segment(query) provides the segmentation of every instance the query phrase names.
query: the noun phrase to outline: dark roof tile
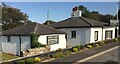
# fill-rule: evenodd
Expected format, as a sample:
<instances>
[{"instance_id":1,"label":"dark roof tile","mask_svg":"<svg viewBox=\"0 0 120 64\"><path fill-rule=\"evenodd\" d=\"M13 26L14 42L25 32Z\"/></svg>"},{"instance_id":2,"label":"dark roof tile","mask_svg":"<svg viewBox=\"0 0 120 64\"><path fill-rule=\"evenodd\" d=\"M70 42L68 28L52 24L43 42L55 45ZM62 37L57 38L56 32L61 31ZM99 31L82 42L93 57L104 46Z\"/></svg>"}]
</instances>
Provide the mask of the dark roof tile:
<instances>
[{"instance_id":1,"label":"dark roof tile","mask_svg":"<svg viewBox=\"0 0 120 64\"><path fill-rule=\"evenodd\" d=\"M36 23L31 23L29 24L24 25L11 29L7 30L2 32L2 35L15 35L13 36L20 35L32 35L33 32L36 32L41 34L42 35L55 34L65 34L65 32L59 31L53 28L43 25Z\"/></svg>"},{"instance_id":2,"label":"dark roof tile","mask_svg":"<svg viewBox=\"0 0 120 64\"><path fill-rule=\"evenodd\" d=\"M66 28L71 27L69 28L76 27L98 27L103 26L105 25L101 22L95 21L87 18L81 17L73 17L66 19L59 22L55 23L49 26L51 26L55 28Z\"/></svg>"}]
</instances>

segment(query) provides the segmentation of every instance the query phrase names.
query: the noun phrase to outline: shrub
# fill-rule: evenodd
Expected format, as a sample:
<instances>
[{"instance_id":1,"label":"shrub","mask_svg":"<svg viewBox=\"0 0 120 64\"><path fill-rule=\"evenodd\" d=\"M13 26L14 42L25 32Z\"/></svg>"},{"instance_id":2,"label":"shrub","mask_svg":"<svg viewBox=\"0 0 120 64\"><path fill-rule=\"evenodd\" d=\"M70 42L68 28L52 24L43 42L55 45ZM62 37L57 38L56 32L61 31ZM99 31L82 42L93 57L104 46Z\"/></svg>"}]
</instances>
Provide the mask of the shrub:
<instances>
[{"instance_id":1,"label":"shrub","mask_svg":"<svg viewBox=\"0 0 120 64\"><path fill-rule=\"evenodd\" d=\"M105 45L105 43L106 42L102 41L99 43L101 46Z\"/></svg>"},{"instance_id":2,"label":"shrub","mask_svg":"<svg viewBox=\"0 0 120 64\"><path fill-rule=\"evenodd\" d=\"M77 48L73 48L72 51L74 52L78 52L78 49Z\"/></svg>"},{"instance_id":3,"label":"shrub","mask_svg":"<svg viewBox=\"0 0 120 64\"><path fill-rule=\"evenodd\" d=\"M53 56L51 57L56 58L62 58L66 56L62 53L64 52L57 52L51 55Z\"/></svg>"},{"instance_id":4,"label":"shrub","mask_svg":"<svg viewBox=\"0 0 120 64\"><path fill-rule=\"evenodd\" d=\"M78 45L74 47L77 48L79 50L83 48L83 45Z\"/></svg>"},{"instance_id":5,"label":"shrub","mask_svg":"<svg viewBox=\"0 0 120 64\"><path fill-rule=\"evenodd\" d=\"M101 46L99 44L95 44L97 48L98 47Z\"/></svg>"},{"instance_id":6,"label":"shrub","mask_svg":"<svg viewBox=\"0 0 120 64\"><path fill-rule=\"evenodd\" d=\"M105 40L105 44L107 44L113 42L113 40L107 39L109 40Z\"/></svg>"},{"instance_id":7,"label":"shrub","mask_svg":"<svg viewBox=\"0 0 120 64\"><path fill-rule=\"evenodd\" d=\"M113 42L118 42L118 39L116 37L114 40L113 38Z\"/></svg>"},{"instance_id":8,"label":"shrub","mask_svg":"<svg viewBox=\"0 0 120 64\"><path fill-rule=\"evenodd\" d=\"M60 48L55 51L57 52L62 52L62 49Z\"/></svg>"},{"instance_id":9,"label":"shrub","mask_svg":"<svg viewBox=\"0 0 120 64\"><path fill-rule=\"evenodd\" d=\"M18 60L16 64L25 64L25 60L20 60L19 62Z\"/></svg>"},{"instance_id":10,"label":"shrub","mask_svg":"<svg viewBox=\"0 0 120 64\"><path fill-rule=\"evenodd\" d=\"M72 53L68 50L67 50L63 53L68 56Z\"/></svg>"},{"instance_id":11,"label":"shrub","mask_svg":"<svg viewBox=\"0 0 120 64\"><path fill-rule=\"evenodd\" d=\"M86 47L90 49L94 48L93 47L92 45L88 44Z\"/></svg>"},{"instance_id":12,"label":"shrub","mask_svg":"<svg viewBox=\"0 0 120 64\"><path fill-rule=\"evenodd\" d=\"M120 41L120 38L117 39Z\"/></svg>"},{"instance_id":13,"label":"shrub","mask_svg":"<svg viewBox=\"0 0 120 64\"><path fill-rule=\"evenodd\" d=\"M36 63L41 61L41 59L39 57L35 57L34 60Z\"/></svg>"},{"instance_id":14,"label":"shrub","mask_svg":"<svg viewBox=\"0 0 120 64\"><path fill-rule=\"evenodd\" d=\"M25 60L26 64L34 64L34 59L32 58L28 58Z\"/></svg>"}]
</instances>

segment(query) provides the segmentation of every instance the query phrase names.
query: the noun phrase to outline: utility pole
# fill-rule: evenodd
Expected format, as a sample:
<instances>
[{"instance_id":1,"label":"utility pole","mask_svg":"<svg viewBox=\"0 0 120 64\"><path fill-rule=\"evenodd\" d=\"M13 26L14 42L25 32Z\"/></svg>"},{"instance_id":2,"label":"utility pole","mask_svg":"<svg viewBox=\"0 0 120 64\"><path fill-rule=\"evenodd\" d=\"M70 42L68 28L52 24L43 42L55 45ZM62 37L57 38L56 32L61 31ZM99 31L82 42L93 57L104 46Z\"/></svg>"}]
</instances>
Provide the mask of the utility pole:
<instances>
[{"instance_id":1,"label":"utility pole","mask_svg":"<svg viewBox=\"0 0 120 64\"><path fill-rule=\"evenodd\" d=\"M49 11L47 11L47 22L48 20L47 25L49 25Z\"/></svg>"}]
</instances>

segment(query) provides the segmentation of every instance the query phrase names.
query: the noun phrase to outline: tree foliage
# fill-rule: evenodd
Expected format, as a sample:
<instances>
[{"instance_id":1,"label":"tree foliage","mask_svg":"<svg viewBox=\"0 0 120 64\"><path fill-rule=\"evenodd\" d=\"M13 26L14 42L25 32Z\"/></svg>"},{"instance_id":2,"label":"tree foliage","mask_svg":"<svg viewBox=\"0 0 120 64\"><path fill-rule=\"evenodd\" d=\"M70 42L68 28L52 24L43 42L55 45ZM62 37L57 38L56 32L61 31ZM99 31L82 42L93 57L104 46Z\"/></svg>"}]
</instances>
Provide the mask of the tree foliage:
<instances>
[{"instance_id":1,"label":"tree foliage","mask_svg":"<svg viewBox=\"0 0 120 64\"><path fill-rule=\"evenodd\" d=\"M3 3L2 4L1 8L2 6L2 24L3 24L2 28L3 30L7 30L15 27L18 26L31 22L32 21L28 20L28 18L27 14L26 14L20 11L22 10L15 8L14 8L7 5Z\"/></svg>"},{"instance_id":2,"label":"tree foliage","mask_svg":"<svg viewBox=\"0 0 120 64\"><path fill-rule=\"evenodd\" d=\"M109 14L103 15L98 12L99 11L94 11L90 12L90 11L86 9L88 8L81 5L79 6L79 10L83 11L82 12L82 16L87 18L91 19L102 22L109 23L110 23L110 19L115 19L115 16Z\"/></svg>"},{"instance_id":3,"label":"tree foliage","mask_svg":"<svg viewBox=\"0 0 120 64\"><path fill-rule=\"evenodd\" d=\"M45 25L49 25L55 23L55 21L49 20L48 20L46 21L44 22L46 23L42 23Z\"/></svg>"},{"instance_id":4,"label":"tree foliage","mask_svg":"<svg viewBox=\"0 0 120 64\"><path fill-rule=\"evenodd\" d=\"M39 33L32 33L31 39L32 43L31 41L31 47L33 48L42 47L46 45L42 45L42 44L38 42L38 39L40 35Z\"/></svg>"}]
</instances>

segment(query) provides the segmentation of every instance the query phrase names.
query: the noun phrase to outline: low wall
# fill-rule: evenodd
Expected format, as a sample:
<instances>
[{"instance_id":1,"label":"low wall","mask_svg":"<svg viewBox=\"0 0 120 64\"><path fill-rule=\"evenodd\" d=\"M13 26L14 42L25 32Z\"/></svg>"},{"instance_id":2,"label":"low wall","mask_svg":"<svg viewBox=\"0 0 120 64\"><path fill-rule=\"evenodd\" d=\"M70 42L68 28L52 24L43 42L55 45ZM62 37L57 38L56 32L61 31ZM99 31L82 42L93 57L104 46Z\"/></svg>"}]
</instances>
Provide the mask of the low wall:
<instances>
[{"instance_id":1,"label":"low wall","mask_svg":"<svg viewBox=\"0 0 120 64\"><path fill-rule=\"evenodd\" d=\"M28 56L39 54L50 51L50 47L48 46L44 47L36 48L26 50L21 52L23 57Z\"/></svg>"}]
</instances>

